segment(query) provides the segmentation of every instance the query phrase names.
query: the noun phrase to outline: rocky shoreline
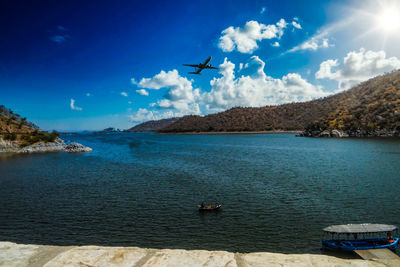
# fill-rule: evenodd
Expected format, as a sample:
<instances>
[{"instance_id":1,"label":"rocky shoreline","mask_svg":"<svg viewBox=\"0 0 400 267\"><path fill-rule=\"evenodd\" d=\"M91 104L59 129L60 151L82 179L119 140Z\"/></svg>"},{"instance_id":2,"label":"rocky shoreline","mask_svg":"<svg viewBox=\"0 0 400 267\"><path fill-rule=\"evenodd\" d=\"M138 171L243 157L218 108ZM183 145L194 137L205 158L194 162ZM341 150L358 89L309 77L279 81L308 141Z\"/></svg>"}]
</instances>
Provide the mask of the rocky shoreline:
<instances>
[{"instance_id":1,"label":"rocky shoreline","mask_svg":"<svg viewBox=\"0 0 400 267\"><path fill-rule=\"evenodd\" d=\"M400 137L400 129L394 129L392 130L388 129L375 129L373 130L357 129L349 131L345 131L337 129L330 130L314 129L307 129L296 136L303 137L331 137L335 138L358 137Z\"/></svg>"},{"instance_id":2,"label":"rocky shoreline","mask_svg":"<svg viewBox=\"0 0 400 267\"><path fill-rule=\"evenodd\" d=\"M150 267L173 266L179 266L186 267L190 266L205 267L219 266L223 267L251 267L274 266L357 266L400 266L398 260L384 259L373 259L369 260L355 259L344 259L328 255L312 254L289 254L262 252L252 253L235 253L224 251L190 250L176 249L152 249L133 247L72 246L60 246L30 245L18 244L10 242L0 242L0 266L6 266L10 267L23 266L35 267L42 266L47 267L70 266L136 266Z\"/></svg>"},{"instance_id":3,"label":"rocky shoreline","mask_svg":"<svg viewBox=\"0 0 400 267\"><path fill-rule=\"evenodd\" d=\"M33 153L56 152L64 152L73 153L88 152L92 151L92 148L83 145L78 143L74 143L66 144L62 139L58 138L53 142L46 142L42 141L29 146L21 147L19 143L12 141L4 140L0 138L0 153Z\"/></svg>"},{"instance_id":4,"label":"rocky shoreline","mask_svg":"<svg viewBox=\"0 0 400 267\"><path fill-rule=\"evenodd\" d=\"M298 133L302 131L298 130L292 130L294 131L288 130L272 130L268 131L223 131L219 132L215 131L197 132L157 132L157 134L164 135L226 135L245 134L268 134L289 133Z\"/></svg>"}]
</instances>

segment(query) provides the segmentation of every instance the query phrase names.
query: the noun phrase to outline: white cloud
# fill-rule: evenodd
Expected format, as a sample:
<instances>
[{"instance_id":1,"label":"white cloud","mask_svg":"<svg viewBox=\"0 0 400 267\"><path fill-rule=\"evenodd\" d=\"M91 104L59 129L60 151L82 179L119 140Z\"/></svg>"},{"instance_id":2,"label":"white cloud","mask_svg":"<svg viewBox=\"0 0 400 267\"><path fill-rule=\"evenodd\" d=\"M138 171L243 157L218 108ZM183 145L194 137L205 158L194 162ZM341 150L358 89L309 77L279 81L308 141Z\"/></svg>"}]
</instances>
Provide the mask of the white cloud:
<instances>
[{"instance_id":1,"label":"white cloud","mask_svg":"<svg viewBox=\"0 0 400 267\"><path fill-rule=\"evenodd\" d=\"M139 122L151 120L155 120L155 117L152 111L150 111L144 108L139 108L139 110L133 114L128 116L132 122Z\"/></svg>"},{"instance_id":2,"label":"white cloud","mask_svg":"<svg viewBox=\"0 0 400 267\"><path fill-rule=\"evenodd\" d=\"M286 103L290 102L305 101L328 95L320 88L309 83L297 73L290 73L284 76L280 79L275 79L266 75L264 72L265 63L257 56L253 56L251 64L258 66L255 74L248 76L243 76L236 78L234 72L235 65L226 59L219 67L222 78L214 78L210 83L212 88L211 91L202 94L202 100L208 109L218 111L227 109L236 106L256 107Z\"/></svg>"},{"instance_id":3,"label":"white cloud","mask_svg":"<svg viewBox=\"0 0 400 267\"><path fill-rule=\"evenodd\" d=\"M63 31L67 31L67 29L61 25L58 25L57 28L58 30Z\"/></svg>"},{"instance_id":4,"label":"white cloud","mask_svg":"<svg viewBox=\"0 0 400 267\"><path fill-rule=\"evenodd\" d=\"M315 51L321 48L333 47L332 40L331 36L337 32L349 28L356 18L355 16L349 16L345 19L343 19L335 23L327 25L321 28L312 36L308 39L302 43L285 52L284 54L304 50L310 50ZM298 22L298 18L296 16L291 24L294 26L293 22Z\"/></svg>"},{"instance_id":5,"label":"white cloud","mask_svg":"<svg viewBox=\"0 0 400 267\"><path fill-rule=\"evenodd\" d=\"M279 42L276 42L271 45L274 47L279 47L280 46Z\"/></svg>"},{"instance_id":6,"label":"white cloud","mask_svg":"<svg viewBox=\"0 0 400 267\"><path fill-rule=\"evenodd\" d=\"M294 27L298 29L302 29L302 27L299 23L294 20L295 21L292 21L293 28Z\"/></svg>"},{"instance_id":7,"label":"white cloud","mask_svg":"<svg viewBox=\"0 0 400 267\"><path fill-rule=\"evenodd\" d=\"M121 92L120 94L125 97L127 97L129 95L125 92Z\"/></svg>"},{"instance_id":8,"label":"white cloud","mask_svg":"<svg viewBox=\"0 0 400 267\"><path fill-rule=\"evenodd\" d=\"M49 39L54 42L60 44L64 42L71 37L70 36L70 35L65 32L69 31L64 27L60 25L59 24L55 30L51 30L48 32L51 32L53 34Z\"/></svg>"},{"instance_id":9,"label":"white cloud","mask_svg":"<svg viewBox=\"0 0 400 267\"><path fill-rule=\"evenodd\" d=\"M321 39L316 37L312 37L299 45L294 47L288 51L289 53L301 50L310 50L314 51L320 48L328 48L330 45L328 39L326 38Z\"/></svg>"},{"instance_id":10,"label":"white cloud","mask_svg":"<svg viewBox=\"0 0 400 267\"><path fill-rule=\"evenodd\" d=\"M318 79L329 79L338 81L339 90L345 90L363 81L381 74L400 68L400 60L396 57L386 58L386 53L383 51L367 51L362 47L358 52L356 51L349 52L343 60L343 64L341 66L337 59L334 60L330 59L325 61L320 64L320 69L316 72L315 77ZM339 67L334 71L333 69Z\"/></svg>"},{"instance_id":11,"label":"white cloud","mask_svg":"<svg viewBox=\"0 0 400 267\"><path fill-rule=\"evenodd\" d=\"M143 108L138 108L140 109L136 112L128 116L131 122L139 123L142 122L152 120L157 120L176 117L181 117L187 114L170 110L150 110Z\"/></svg>"},{"instance_id":12,"label":"white cloud","mask_svg":"<svg viewBox=\"0 0 400 267\"><path fill-rule=\"evenodd\" d=\"M322 40L322 44L320 46L323 48L328 48L330 45L328 41L329 40L325 38Z\"/></svg>"},{"instance_id":13,"label":"white cloud","mask_svg":"<svg viewBox=\"0 0 400 267\"><path fill-rule=\"evenodd\" d=\"M315 76L317 79L321 79L325 78L334 79L338 77L337 75L332 73L332 69L333 67L337 67L339 64L337 59L334 60L330 59L325 61L320 64L320 69L316 72Z\"/></svg>"},{"instance_id":14,"label":"white cloud","mask_svg":"<svg viewBox=\"0 0 400 267\"><path fill-rule=\"evenodd\" d=\"M281 37L283 34L283 29L287 27L288 23L283 19L279 19L281 20L276 23L276 24L278 27L277 26L278 30L278 38L282 38Z\"/></svg>"},{"instance_id":15,"label":"white cloud","mask_svg":"<svg viewBox=\"0 0 400 267\"><path fill-rule=\"evenodd\" d=\"M265 10L266 12L266 7L262 7L261 12L260 10L260 14L264 14Z\"/></svg>"},{"instance_id":16,"label":"white cloud","mask_svg":"<svg viewBox=\"0 0 400 267\"><path fill-rule=\"evenodd\" d=\"M261 41L267 39L279 38L284 34L283 29L287 27L287 23L283 18L275 24L266 25L259 23L256 21L248 21L243 28L230 26L226 29L222 31L222 35L219 40L218 46L225 52L231 52L236 50L242 53L251 53L258 48L257 41Z\"/></svg>"},{"instance_id":17,"label":"white cloud","mask_svg":"<svg viewBox=\"0 0 400 267\"><path fill-rule=\"evenodd\" d=\"M157 102L157 106L161 108L170 109L175 109L181 112L189 114L199 114L200 111L197 103L194 102L200 97L199 89L194 89L192 85L193 81L179 75L178 71L174 69L174 70L166 72L162 70L159 74L156 75L152 78L142 78L138 84L138 86L147 89L152 89L157 90L163 88L169 89L165 98Z\"/></svg>"},{"instance_id":18,"label":"white cloud","mask_svg":"<svg viewBox=\"0 0 400 267\"><path fill-rule=\"evenodd\" d=\"M150 94L144 89L138 89L140 90L136 90L136 94L137 93L144 96L148 96Z\"/></svg>"},{"instance_id":19,"label":"white cloud","mask_svg":"<svg viewBox=\"0 0 400 267\"><path fill-rule=\"evenodd\" d=\"M75 106L75 100L71 98L70 101L70 107L72 110L81 111L82 109L81 107Z\"/></svg>"},{"instance_id":20,"label":"white cloud","mask_svg":"<svg viewBox=\"0 0 400 267\"><path fill-rule=\"evenodd\" d=\"M50 36L50 40L57 43L64 43L62 42L66 41L67 36L59 35L55 35L51 37Z\"/></svg>"},{"instance_id":21,"label":"white cloud","mask_svg":"<svg viewBox=\"0 0 400 267\"><path fill-rule=\"evenodd\" d=\"M239 63L239 70L240 72L243 68L244 69L248 68L249 64L248 63L244 64L243 63Z\"/></svg>"}]
</instances>

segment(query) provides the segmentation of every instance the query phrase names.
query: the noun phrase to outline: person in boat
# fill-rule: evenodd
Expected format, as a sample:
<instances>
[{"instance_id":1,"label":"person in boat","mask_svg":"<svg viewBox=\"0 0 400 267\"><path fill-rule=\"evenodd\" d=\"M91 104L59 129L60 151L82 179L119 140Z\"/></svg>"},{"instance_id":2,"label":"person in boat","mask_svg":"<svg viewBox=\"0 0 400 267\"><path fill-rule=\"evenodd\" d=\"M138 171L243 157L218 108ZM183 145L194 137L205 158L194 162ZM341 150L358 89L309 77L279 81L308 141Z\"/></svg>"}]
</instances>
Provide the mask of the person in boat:
<instances>
[{"instance_id":1,"label":"person in boat","mask_svg":"<svg viewBox=\"0 0 400 267\"><path fill-rule=\"evenodd\" d=\"M203 201L200 206L202 208L206 207L205 206Z\"/></svg>"},{"instance_id":2,"label":"person in boat","mask_svg":"<svg viewBox=\"0 0 400 267\"><path fill-rule=\"evenodd\" d=\"M388 240L392 240L393 238L391 232L388 232L387 234L387 238Z\"/></svg>"},{"instance_id":3,"label":"person in boat","mask_svg":"<svg viewBox=\"0 0 400 267\"><path fill-rule=\"evenodd\" d=\"M387 238L386 243L388 243L388 244L393 242L393 237L391 233L392 232L388 232L387 234Z\"/></svg>"}]
</instances>

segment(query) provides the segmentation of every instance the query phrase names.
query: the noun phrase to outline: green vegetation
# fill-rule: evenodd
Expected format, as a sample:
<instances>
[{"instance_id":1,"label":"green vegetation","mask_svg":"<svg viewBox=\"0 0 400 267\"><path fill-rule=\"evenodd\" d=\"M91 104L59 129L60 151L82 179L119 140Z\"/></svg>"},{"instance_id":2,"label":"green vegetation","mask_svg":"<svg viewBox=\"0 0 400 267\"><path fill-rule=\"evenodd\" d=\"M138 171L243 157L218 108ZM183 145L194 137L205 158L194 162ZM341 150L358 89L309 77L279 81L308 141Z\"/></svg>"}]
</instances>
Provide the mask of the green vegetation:
<instances>
[{"instance_id":1,"label":"green vegetation","mask_svg":"<svg viewBox=\"0 0 400 267\"><path fill-rule=\"evenodd\" d=\"M6 134L4 137L5 140L14 141L15 141L17 137L15 133L8 133L10 134Z\"/></svg>"},{"instance_id":2,"label":"green vegetation","mask_svg":"<svg viewBox=\"0 0 400 267\"><path fill-rule=\"evenodd\" d=\"M54 142L59 135L58 133L54 131L52 133L37 131L35 131L31 133L22 134L20 139L24 141L23 142L22 145L25 146L33 144L41 141L48 142Z\"/></svg>"}]
</instances>

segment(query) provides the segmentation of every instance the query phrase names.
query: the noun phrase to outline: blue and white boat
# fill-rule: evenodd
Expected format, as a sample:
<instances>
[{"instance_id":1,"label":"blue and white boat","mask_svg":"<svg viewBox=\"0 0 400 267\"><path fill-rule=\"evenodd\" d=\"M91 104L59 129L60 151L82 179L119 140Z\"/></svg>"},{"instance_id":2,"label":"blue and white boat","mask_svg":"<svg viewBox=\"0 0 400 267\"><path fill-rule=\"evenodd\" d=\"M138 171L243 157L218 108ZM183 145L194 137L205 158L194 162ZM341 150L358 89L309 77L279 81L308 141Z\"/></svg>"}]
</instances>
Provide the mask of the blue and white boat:
<instances>
[{"instance_id":1,"label":"blue and white boat","mask_svg":"<svg viewBox=\"0 0 400 267\"><path fill-rule=\"evenodd\" d=\"M322 241L322 248L330 250L352 251L356 250L379 249L387 248L393 250L397 248L399 244L399 236L398 227L393 225L375 224L364 223L364 224L333 225L323 229L324 233L324 237Z\"/></svg>"}]
</instances>

